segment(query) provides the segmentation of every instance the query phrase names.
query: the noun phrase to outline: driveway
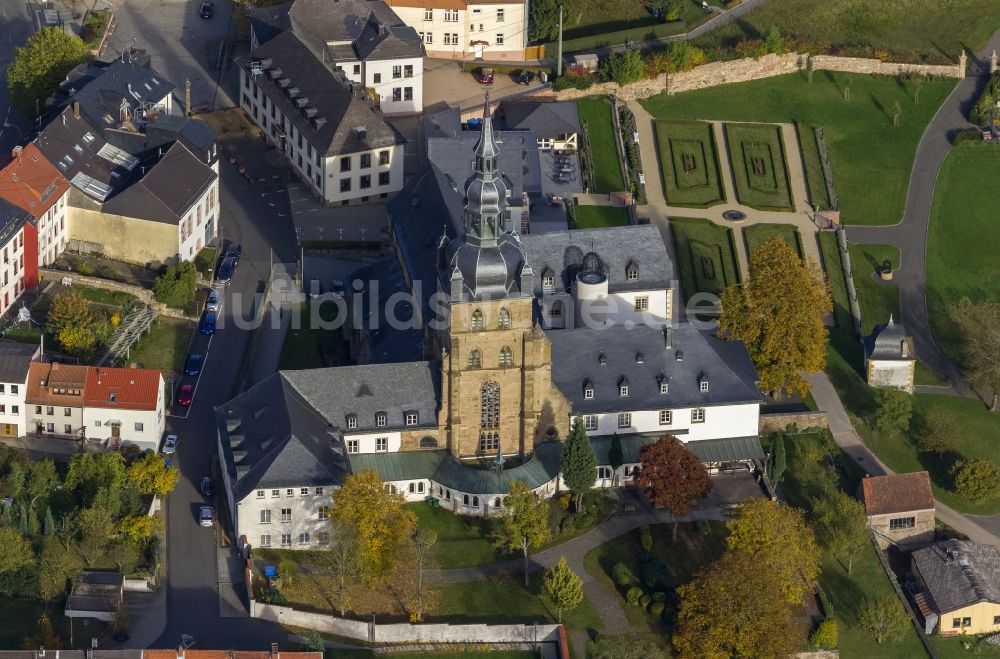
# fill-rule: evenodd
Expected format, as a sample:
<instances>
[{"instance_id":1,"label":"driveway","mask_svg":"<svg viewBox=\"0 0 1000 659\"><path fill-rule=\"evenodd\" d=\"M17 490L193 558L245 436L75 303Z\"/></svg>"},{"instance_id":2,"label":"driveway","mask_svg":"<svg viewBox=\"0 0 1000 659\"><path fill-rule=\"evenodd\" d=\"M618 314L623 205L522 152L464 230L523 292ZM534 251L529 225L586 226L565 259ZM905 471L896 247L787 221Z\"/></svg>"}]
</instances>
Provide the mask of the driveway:
<instances>
[{"instance_id":1,"label":"driveway","mask_svg":"<svg viewBox=\"0 0 1000 659\"><path fill-rule=\"evenodd\" d=\"M488 64L468 63L469 71L463 73L461 61L434 59L427 58L424 62L424 107L430 111L439 110L445 107L468 107L482 104L487 87L481 84L471 70L480 66L488 67ZM498 100L516 94L539 90L544 88L536 75L531 85L519 85L511 74L505 73L495 75L494 84L488 86L491 99Z\"/></svg>"}]
</instances>

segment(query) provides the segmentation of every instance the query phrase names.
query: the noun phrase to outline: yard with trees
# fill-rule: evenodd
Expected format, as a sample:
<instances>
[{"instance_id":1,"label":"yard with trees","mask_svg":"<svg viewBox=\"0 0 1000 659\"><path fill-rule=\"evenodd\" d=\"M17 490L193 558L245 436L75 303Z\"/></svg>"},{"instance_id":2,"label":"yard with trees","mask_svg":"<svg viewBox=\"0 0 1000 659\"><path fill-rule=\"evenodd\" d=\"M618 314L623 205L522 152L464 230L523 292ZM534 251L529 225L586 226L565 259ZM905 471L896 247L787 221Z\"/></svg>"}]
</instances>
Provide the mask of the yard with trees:
<instances>
[{"instance_id":1,"label":"yard with trees","mask_svg":"<svg viewBox=\"0 0 1000 659\"><path fill-rule=\"evenodd\" d=\"M17 48L13 60L7 69L7 80L12 104L26 117L34 117L45 108L45 101L54 92L74 67L84 61L86 48L84 42L77 36L64 32L61 27L45 27L29 37L24 46Z\"/></svg>"}]
</instances>

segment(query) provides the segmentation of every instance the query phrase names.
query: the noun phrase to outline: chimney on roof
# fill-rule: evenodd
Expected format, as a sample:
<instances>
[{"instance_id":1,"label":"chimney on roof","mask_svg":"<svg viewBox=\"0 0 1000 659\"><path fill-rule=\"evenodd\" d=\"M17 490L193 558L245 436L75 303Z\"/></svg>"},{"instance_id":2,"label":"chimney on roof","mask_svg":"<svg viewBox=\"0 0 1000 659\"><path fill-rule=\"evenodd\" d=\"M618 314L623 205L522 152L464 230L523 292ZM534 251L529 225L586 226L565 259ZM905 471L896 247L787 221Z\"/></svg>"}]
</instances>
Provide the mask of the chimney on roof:
<instances>
[{"instance_id":1,"label":"chimney on roof","mask_svg":"<svg viewBox=\"0 0 1000 659\"><path fill-rule=\"evenodd\" d=\"M673 348L672 343L673 334L672 325L668 324L663 332L664 340L664 349L669 350Z\"/></svg>"},{"instance_id":2,"label":"chimney on roof","mask_svg":"<svg viewBox=\"0 0 1000 659\"><path fill-rule=\"evenodd\" d=\"M101 383L101 372L100 368L95 368L97 380L97 384L100 385Z\"/></svg>"},{"instance_id":3,"label":"chimney on roof","mask_svg":"<svg viewBox=\"0 0 1000 659\"><path fill-rule=\"evenodd\" d=\"M18 145L13 148L12 152L12 156L18 160L18 164L21 164L22 160L22 154L23 150L22 146Z\"/></svg>"},{"instance_id":4,"label":"chimney on roof","mask_svg":"<svg viewBox=\"0 0 1000 659\"><path fill-rule=\"evenodd\" d=\"M185 79L185 116L190 116L191 112L190 110L191 106L191 84L190 79Z\"/></svg>"},{"instance_id":5,"label":"chimney on roof","mask_svg":"<svg viewBox=\"0 0 1000 659\"><path fill-rule=\"evenodd\" d=\"M75 118L78 119L80 118L80 105L79 101L74 101L73 104L73 113Z\"/></svg>"}]
</instances>

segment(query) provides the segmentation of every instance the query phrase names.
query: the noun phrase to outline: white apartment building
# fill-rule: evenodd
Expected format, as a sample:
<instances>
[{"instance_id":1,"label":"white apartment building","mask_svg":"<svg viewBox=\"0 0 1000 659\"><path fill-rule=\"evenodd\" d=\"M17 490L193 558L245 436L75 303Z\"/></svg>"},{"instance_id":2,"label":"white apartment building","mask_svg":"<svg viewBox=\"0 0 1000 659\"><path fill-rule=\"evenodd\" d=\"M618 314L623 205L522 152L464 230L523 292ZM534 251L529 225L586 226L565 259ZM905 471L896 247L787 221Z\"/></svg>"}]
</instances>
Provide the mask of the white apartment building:
<instances>
[{"instance_id":1,"label":"white apartment building","mask_svg":"<svg viewBox=\"0 0 1000 659\"><path fill-rule=\"evenodd\" d=\"M283 151L300 179L326 204L337 205L383 200L395 195L403 187L403 170L404 140L385 120L360 89L353 89L349 81L330 73L291 32L285 31L259 47L251 58L240 58L240 106L265 134L267 140Z\"/></svg>"},{"instance_id":2,"label":"white apartment building","mask_svg":"<svg viewBox=\"0 0 1000 659\"><path fill-rule=\"evenodd\" d=\"M388 4L404 23L414 28L422 37L428 57L467 60L479 59L487 61L524 61L528 26L528 2L523 0L510 2L480 2L476 0L387 0Z\"/></svg>"},{"instance_id":3,"label":"white apartment building","mask_svg":"<svg viewBox=\"0 0 1000 659\"><path fill-rule=\"evenodd\" d=\"M244 535L250 544L257 547L294 548L312 548L329 543L329 528L328 513L334 488L332 484L327 486L305 485L290 485L270 487L260 487L236 503L236 508L240 535Z\"/></svg>"},{"instance_id":4,"label":"white apartment building","mask_svg":"<svg viewBox=\"0 0 1000 659\"><path fill-rule=\"evenodd\" d=\"M21 437L27 434L25 422L25 403L29 365L40 357L40 346L9 341L0 341L0 436L10 438Z\"/></svg>"}]
</instances>

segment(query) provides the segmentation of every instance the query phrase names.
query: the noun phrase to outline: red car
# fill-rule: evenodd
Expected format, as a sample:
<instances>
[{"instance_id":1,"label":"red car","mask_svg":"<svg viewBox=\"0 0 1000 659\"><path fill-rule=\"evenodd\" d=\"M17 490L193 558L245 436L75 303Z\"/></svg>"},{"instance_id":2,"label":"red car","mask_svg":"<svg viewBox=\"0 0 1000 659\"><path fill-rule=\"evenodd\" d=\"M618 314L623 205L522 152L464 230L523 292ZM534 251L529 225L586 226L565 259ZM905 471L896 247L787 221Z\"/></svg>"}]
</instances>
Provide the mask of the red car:
<instances>
[{"instance_id":1,"label":"red car","mask_svg":"<svg viewBox=\"0 0 1000 659\"><path fill-rule=\"evenodd\" d=\"M494 83L494 71L490 68L482 69L480 77L480 84L491 85Z\"/></svg>"},{"instance_id":2,"label":"red car","mask_svg":"<svg viewBox=\"0 0 1000 659\"><path fill-rule=\"evenodd\" d=\"M180 405L185 406L191 406L193 395L193 386L189 384L185 384L180 389L177 400Z\"/></svg>"}]
</instances>

